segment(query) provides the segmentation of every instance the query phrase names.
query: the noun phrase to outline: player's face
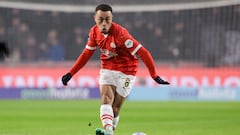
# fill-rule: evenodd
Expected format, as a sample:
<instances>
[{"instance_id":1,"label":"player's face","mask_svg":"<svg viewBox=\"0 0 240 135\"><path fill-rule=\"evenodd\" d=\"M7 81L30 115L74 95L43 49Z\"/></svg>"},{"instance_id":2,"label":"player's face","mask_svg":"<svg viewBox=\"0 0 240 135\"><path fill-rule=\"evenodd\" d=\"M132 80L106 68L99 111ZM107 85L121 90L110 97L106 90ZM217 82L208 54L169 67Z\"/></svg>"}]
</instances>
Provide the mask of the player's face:
<instances>
[{"instance_id":1,"label":"player's face","mask_svg":"<svg viewBox=\"0 0 240 135\"><path fill-rule=\"evenodd\" d=\"M108 33L110 28L111 28L112 22L112 17L113 19L111 11L104 11L98 10L95 14L94 18L96 23L96 24L101 32L105 34L106 34Z\"/></svg>"}]
</instances>

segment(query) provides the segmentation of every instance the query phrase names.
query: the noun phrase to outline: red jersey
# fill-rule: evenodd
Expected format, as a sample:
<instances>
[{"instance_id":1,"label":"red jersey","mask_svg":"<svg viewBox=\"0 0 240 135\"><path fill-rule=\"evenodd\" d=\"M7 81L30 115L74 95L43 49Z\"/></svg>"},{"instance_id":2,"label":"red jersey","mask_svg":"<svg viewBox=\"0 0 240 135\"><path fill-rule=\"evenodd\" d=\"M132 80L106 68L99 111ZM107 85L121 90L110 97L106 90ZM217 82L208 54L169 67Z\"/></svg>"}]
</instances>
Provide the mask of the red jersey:
<instances>
[{"instance_id":1,"label":"red jersey","mask_svg":"<svg viewBox=\"0 0 240 135\"><path fill-rule=\"evenodd\" d=\"M89 37L86 47L78 58L69 72L72 76L73 75L79 71L87 62L93 54L95 49L100 48L101 54L100 58L101 60L101 68L104 69L119 71L128 75L136 75L138 64L139 63L137 58L135 55L137 54L142 60L147 67L149 71L152 78L156 78L158 76L156 70L155 66L154 61L149 51L145 48L136 40L130 35L126 29L115 23L112 23L112 25L107 35L105 35L99 31L98 27L96 25L91 28L90 30Z\"/></svg>"},{"instance_id":2,"label":"red jersey","mask_svg":"<svg viewBox=\"0 0 240 135\"><path fill-rule=\"evenodd\" d=\"M124 73L128 75L136 75L138 65L139 61L135 55L137 52L142 46L137 40L132 37L126 29L119 25L115 23L112 23L112 25L110 29L108 34L104 35L98 28L95 24L91 29L90 29L88 42L87 43L86 48L90 50L94 50L98 47L99 48L101 53L100 57L101 61L101 68L106 69L119 71Z\"/></svg>"}]
</instances>

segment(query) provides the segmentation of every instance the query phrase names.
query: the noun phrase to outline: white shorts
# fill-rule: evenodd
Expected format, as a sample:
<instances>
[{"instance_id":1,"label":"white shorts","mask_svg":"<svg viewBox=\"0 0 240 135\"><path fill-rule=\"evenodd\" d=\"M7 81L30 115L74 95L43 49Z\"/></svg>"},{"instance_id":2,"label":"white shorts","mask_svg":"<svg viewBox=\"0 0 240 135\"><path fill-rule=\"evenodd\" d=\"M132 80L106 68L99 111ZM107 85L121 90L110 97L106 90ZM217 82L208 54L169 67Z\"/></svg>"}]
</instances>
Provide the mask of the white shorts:
<instances>
[{"instance_id":1,"label":"white shorts","mask_svg":"<svg viewBox=\"0 0 240 135\"><path fill-rule=\"evenodd\" d=\"M107 84L112 85L116 87L116 90L118 94L124 97L127 97L130 93L132 89L134 82L136 78L136 77L131 75L127 75L121 72L117 71L110 70L104 69L100 69L100 73L99 84L102 85Z\"/></svg>"}]
</instances>

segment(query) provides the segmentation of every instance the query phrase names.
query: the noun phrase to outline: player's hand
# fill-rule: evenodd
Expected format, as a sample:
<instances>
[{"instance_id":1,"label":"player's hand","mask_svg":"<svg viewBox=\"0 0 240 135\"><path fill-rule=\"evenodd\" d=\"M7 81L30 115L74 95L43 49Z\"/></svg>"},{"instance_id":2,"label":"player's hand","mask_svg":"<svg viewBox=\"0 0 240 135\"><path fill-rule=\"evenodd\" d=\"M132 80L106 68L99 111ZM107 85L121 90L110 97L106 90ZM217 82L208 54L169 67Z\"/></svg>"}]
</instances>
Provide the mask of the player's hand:
<instances>
[{"instance_id":1,"label":"player's hand","mask_svg":"<svg viewBox=\"0 0 240 135\"><path fill-rule=\"evenodd\" d=\"M158 84L169 85L170 83L162 79L158 76L155 78L154 79Z\"/></svg>"},{"instance_id":2,"label":"player's hand","mask_svg":"<svg viewBox=\"0 0 240 135\"><path fill-rule=\"evenodd\" d=\"M62 76L62 81L63 85L65 85L66 86L68 82L72 77L73 76L69 73L66 74Z\"/></svg>"}]
</instances>

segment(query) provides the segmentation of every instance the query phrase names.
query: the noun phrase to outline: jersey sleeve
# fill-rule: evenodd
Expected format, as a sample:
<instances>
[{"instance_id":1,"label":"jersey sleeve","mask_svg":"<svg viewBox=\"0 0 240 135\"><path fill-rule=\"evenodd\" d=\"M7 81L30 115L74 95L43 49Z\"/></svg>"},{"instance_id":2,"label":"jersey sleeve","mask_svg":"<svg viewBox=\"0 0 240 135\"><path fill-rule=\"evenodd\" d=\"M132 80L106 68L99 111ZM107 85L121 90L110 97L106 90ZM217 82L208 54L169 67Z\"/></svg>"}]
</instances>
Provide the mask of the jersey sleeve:
<instances>
[{"instance_id":1,"label":"jersey sleeve","mask_svg":"<svg viewBox=\"0 0 240 135\"><path fill-rule=\"evenodd\" d=\"M86 45L86 49L91 50L96 50L97 46L97 44L95 40L94 27L92 27L89 32L88 39Z\"/></svg>"},{"instance_id":2,"label":"jersey sleeve","mask_svg":"<svg viewBox=\"0 0 240 135\"><path fill-rule=\"evenodd\" d=\"M78 58L75 62L71 69L70 68L70 73L72 76L78 72L88 61L91 57L96 49L97 44L96 43L94 39L94 30L95 29L91 28L89 34L88 40L86 44L86 46L82 53L80 54Z\"/></svg>"},{"instance_id":3,"label":"jersey sleeve","mask_svg":"<svg viewBox=\"0 0 240 135\"><path fill-rule=\"evenodd\" d=\"M137 52L142 46L126 29L122 29L120 33L121 35L119 36L120 38L121 45L126 48L127 48L127 49L130 53L130 54L134 56Z\"/></svg>"},{"instance_id":4,"label":"jersey sleeve","mask_svg":"<svg viewBox=\"0 0 240 135\"><path fill-rule=\"evenodd\" d=\"M91 57L93 55L94 51L90 50L86 48L85 48L78 58L75 62L71 69L70 68L70 73L72 76L78 72L85 64L86 66L86 64Z\"/></svg>"},{"instance_id":5,"label":"jersey sleeve","mask_svg":"<svg viewBox=\"0 0 240 135\"><path fill-rule=\"evenodd\" d=\"M122 42L124 47L126 47L129 52L134 56L136 53L139 57L140 56L144 63L147 67L152 78L158 77L157 76L157 72L156 70L154 61L149 51L145 48L135 39L130 35L128 31L123 29L123 31L121 39Z\"/></svg>"},{"instance_id":6,"label":"jersey sleeve","mask_svg":"<svg viewBox=\"0 0 240 135\"><path fill-rule=\"evenodd\" d=\"M149 51L145 48L143 47L141 47L137 53L138 57L139 55L140 57L148 69L149 72L152 78L156 78L158 76L157 73L157 72L153 58Z\"/></svg>"}]
</instances>

